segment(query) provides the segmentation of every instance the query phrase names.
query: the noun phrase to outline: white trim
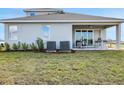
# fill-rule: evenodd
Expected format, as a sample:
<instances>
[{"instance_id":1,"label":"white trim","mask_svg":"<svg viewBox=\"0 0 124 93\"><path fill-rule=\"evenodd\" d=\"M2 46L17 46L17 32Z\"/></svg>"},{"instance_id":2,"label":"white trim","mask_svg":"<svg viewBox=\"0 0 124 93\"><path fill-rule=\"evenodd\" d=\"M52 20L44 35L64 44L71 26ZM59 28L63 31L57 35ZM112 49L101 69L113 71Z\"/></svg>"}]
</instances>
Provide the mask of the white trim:
<instances>
[{"instance_id":1,"label":"white trim","mask_svg":"<svg viewBox=\"0 0 124 93\"><path fill-rule=\"evenodd\" d=\"M102 40L103 38L103 30L101 28L100 32L101 36L100 36Z\"/></svg>"},{"instance_id":2,"label":"white trim","mask_svg":"<svg viewBox=\"0 0 124 93\"><path fill-rule=\"evenodd\" d=\"M116 26L116 49L119 49L120 47L121 35L121 24L117 25Z\"/></svg>"},{"instance_id":3,"label":"white trim","mask_svg":"<svg viewBox=\"0 0 124 93\"><path fill-rule=\"evenodd\" d=\"M77 30L101 30L99 29L74 29Z\"/></svg>"},{"instance_id":4,"label":"white trim","mask_svg":"<svg viewBox=\"0 0 124 93\"><path fill-rule=\"evenodd\" d=\"M73 25L98 25L102 26L103 25L110 25L108 26L115 25L119 24L121 23L113 22L83 22L85 23L82 22L80 23L73 23Z\"/></svg>"},{"instance_id":5,"label":"white trim","mask_svg":"<svg viewBox=\"0 0 124 93\"><path fill-rule=\"evenodd\" d=\"M96 29L93 29L93 46L94 44L94 35L95 31L94 30Z\"/></svg>"},{"instance_id":6,"label":"white trim","mask_svg":"<svg viewBox=\"0 0 124 93\"><path fill-rule=\"evenodd\" d=\"M1 23L8 22L110 22L108 23L115 22L115 23L118 22L116 23L120 22L118 23L122 22L123 24L124 21L122 20L115 20L117 19L113 20L67 20L69 19L65 20L18 20L14 19L16 20L12 19L14 20L11 19L9 20L2 20L0 21Z\"/></svg>"}]
</instances>

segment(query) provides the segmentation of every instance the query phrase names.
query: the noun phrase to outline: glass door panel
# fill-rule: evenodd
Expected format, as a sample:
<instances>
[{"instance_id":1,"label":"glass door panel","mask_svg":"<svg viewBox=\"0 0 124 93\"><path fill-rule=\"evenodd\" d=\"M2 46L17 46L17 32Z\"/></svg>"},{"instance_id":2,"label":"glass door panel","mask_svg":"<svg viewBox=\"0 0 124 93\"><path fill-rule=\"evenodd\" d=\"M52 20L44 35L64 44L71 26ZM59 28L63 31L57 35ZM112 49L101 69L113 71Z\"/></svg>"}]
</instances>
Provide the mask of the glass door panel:
<instances>
[{"instance_id":1,"label":"glass door panel","mask_svg":"<svg viewBox=\"0 0 124 93\"><path fill-rule=\"evenodd\" d=\"M87 30L82 30L82 44L83 42L82 46L87 46Z\"/></svg>"},{"instance_id":2,"label":"glass door panel","mask_svg":"<svg viewBox=\"0 0 124 93\"><path fill-rule=\"evenodd\" d=\"M81 30L76 30L75 35L75 37L76 47L80 41L81 43L82 35Z\"/></svg>"},{"instance_id":3,"label":"glass door panel","mask_svg":"<svg viewBox=\"0 0 124 93\"><path fill-rule=\"evenodd\" d=\"M88 30L88 44L86 45L91 46L93 45L93 31L92 30Z\"/></svg>"},{"instance_id":4,"label":"glass door panel","mask_svg":"<svg viewBox=\"0 0 124 93\"><path fill-rule=\"evenodd\" d=\"M93 44L93 30L76 30L75 33L75 41L77 48L80 44L81 47L86 46L92 46Z\"/></svg>"}]
</instances>

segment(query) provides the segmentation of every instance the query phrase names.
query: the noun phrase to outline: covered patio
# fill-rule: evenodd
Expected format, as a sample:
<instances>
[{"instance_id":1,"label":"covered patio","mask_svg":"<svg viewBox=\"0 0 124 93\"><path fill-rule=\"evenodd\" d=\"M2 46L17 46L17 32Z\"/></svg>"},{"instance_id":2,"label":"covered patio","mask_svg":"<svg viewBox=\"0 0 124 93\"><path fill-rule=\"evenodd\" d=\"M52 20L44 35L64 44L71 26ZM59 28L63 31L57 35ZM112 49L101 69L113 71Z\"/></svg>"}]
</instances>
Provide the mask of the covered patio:
<instances>
[{"instance_id":1,"label":"covered patio","mask_svg":"<svg viewBox=\"0 0 124 93\"><path fill-rule=\"evenodd\" d=\"M73 27L73 35L72 37L73 41L72 39L73 43L73 50L118 50L120 49L121 33L121 24L119 23L86 23L88 24L84 23L86 24L82 23L78 23L80 24L73 24L72 29ZM106 37L106 29L112 27L114 27L115 25L116 33L116 47L114 48L107 47L110 45L111 41L107 40Z\"/></svg>"}]
</instances>

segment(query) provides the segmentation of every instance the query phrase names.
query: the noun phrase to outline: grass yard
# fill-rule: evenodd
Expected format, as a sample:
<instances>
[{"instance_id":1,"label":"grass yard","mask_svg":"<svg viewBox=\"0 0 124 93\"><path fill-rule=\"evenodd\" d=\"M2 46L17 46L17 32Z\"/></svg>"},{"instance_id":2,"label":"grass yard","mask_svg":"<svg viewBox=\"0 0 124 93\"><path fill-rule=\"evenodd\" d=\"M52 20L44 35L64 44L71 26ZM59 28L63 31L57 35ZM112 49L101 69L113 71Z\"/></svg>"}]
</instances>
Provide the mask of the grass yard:
<instances>
[{"instance_id":1,"label":"grass yard","mask_svg":"<svg viewBox=\"0 0 124 93\"><path fill-rule=\"evenodd\" d=\"M42 53L24 52L0 52L0 84L124 84L124 51L81 51L83 52L69 53Z\"/></svg>"}]
</instances>

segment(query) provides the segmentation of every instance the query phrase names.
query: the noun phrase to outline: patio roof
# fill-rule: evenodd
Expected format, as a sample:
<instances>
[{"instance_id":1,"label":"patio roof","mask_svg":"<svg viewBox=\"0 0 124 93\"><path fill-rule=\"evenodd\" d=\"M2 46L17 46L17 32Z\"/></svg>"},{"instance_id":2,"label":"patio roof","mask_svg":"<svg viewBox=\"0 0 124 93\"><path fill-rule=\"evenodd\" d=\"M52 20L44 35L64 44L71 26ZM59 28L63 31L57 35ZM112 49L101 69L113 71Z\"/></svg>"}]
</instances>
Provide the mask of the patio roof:
<instances>
[{"instance_id":1,"label":"patio roof","mask_svg":"<svg viewBox=\"0 0 124 93\"><path fill-rule=\"evenodd\" d=\"M73 25L73 29L79 29L83 28L84 29L103 29L108 28L113 26L115 25Z\"/></svg>"},{"instance_id":2,"label":"patio roof","mask_svg":"<svg viewBox=\"0 0 124 93\"><path fill-rule=\"evenodd\" d=\"M51 14L40 15L32 16L28 16L16 18L9 19L5 19L0 21L1 22L5 23L6 22L116 22L120 23L124 22L124 19L115 18L107 17L98 16L90 15L83 14L69 13L53 13Z\"/></svg>"}]
</instances>

